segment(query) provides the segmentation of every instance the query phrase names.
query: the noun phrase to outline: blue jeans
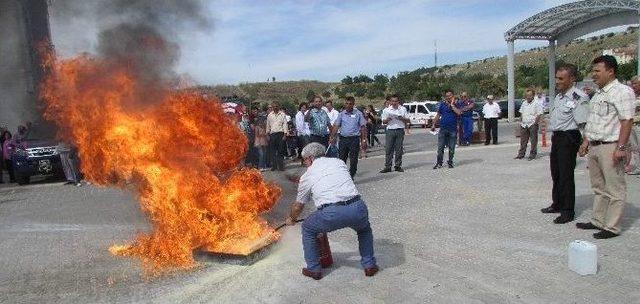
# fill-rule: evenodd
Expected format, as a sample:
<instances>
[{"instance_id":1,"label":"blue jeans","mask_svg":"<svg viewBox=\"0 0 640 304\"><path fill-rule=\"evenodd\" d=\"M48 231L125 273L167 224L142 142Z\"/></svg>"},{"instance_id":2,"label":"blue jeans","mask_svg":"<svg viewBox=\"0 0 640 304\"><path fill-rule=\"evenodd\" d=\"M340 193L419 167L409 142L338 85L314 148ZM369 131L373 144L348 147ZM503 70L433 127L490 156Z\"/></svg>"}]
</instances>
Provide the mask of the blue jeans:
<instances>
[{"instance_id":1,"label":"blue jeans","mask_svg":"<svg viewBox=\"0 0 640 304\"><path fill-rule=\"evenodd\" d=\"M437 164L442 164L443 162L444 150L445 146L449 146L449 154L448 163L452 163L455 151L457 132L456 130L449 130L441 128L438 135L438 145L437 160Z\"/></svg>"},{"instance_id":2,"label":"blue jeans","mask_svg":"<svg viewBox=\"0 0 640 304\"><path fill-rule=\"evenodd\" d=\"M321 271L319 252L319 247L317 237L318 233L325 233L348 227L357 232L359 244L359 250L361 257L361 264L365 269L376 265L373 246L373 236L368 217L368 210L366 204L361 199L350 204L342 206L338 205L327 206L310 214L304 221L302 225L302 237L304 256L307 266L310 271L317 272Z\"/></svg>"},{"instance_id":3,"label":"blue jeans","mask_svg":"<svg viewBox=\"0 0 640 304\"><path fill-rule=\"evenodd\" d=\"M266 153L267 146L257 146L256 148L258 160L258 168L261 169L267 168Z\"/></svg>"}]
</instances>

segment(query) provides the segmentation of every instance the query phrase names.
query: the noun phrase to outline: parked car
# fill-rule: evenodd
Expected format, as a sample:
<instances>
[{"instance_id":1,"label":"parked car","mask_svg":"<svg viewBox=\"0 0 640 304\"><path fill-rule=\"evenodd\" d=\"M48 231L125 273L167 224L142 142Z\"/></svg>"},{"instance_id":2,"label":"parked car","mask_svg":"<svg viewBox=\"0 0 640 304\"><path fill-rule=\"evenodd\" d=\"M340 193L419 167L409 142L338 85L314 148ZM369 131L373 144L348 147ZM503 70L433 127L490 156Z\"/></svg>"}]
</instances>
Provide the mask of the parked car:
<instances>
[{"instance_id":1,"label":"parked car","mask_svg":"<svg viewBox=\"0 0 640 304\"><path fill-rule=\"evenodd\" d=\"M423 101L421 102L409 102L402 104L407 110L410 121L410 126L418 125L419 126L425 126L430 127L437 113L438 107L438 101Z\"/></svg>"},{"instance_id":2,"label":"parked car","mask_svg":"<svg viewBox=\"0 0 640 304\"><path fill-rule=\"evenodd\" d=\"M508 116L508 101L506 100L499 100L498 103L500 107L501 111L501 118L507 118ZM515 109L515 117L520 117L520 112L519 112L522 101L521 99L517 99L514 101Z\"/></svg>"},{"instance_id":3,"label":"parked car","mask_svg":"<svg viewBox=\"0 0 640 304\"><path fill-rule=\"evenodd\" d=\"M64 176L59 153L57 150L57 144L53 141L49 140L27 139L16 145L16 150L12 158L12 163L14 167L16 182L21 185L28 184L32 176L38 175L51 176L51 175Z\"/></svg>"}]
</instances>

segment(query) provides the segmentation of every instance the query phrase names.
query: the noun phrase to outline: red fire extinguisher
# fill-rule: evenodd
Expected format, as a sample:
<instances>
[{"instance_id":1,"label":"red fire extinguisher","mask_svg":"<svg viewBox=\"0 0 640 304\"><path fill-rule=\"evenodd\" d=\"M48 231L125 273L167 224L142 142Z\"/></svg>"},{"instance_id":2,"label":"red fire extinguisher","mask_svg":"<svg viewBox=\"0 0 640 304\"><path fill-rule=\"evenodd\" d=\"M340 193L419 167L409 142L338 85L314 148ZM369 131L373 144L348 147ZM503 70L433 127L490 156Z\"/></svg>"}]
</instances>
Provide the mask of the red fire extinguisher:
<instances>
[{"instance_id":1,"label":"red fire extinguisher","mask_svg":"<svg viewBox=\"0 0 640 304\"><path fill-rule=\"evenodd\" d=\"M320 263L322 268L326 268L330 267L333 263L333 260L329 243L328 238L326 233L322 233L318 234L317 239L319 247Z\"/></svg>"}]
</instances>

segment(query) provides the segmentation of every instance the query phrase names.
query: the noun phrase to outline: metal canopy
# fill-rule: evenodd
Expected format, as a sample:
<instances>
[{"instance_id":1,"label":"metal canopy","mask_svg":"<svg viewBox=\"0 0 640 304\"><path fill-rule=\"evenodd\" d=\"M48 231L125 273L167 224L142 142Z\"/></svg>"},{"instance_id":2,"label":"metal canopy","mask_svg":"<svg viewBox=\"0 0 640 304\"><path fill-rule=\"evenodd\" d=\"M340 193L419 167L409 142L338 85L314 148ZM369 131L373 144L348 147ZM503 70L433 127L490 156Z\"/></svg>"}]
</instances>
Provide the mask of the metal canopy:
<instances>
[{"instance_id":1,"label":"metal canopy","mask_svg":"<svg viewBox=\"0 0 640 304\"><path fill-rule=\"evenodd\" d=\"M543 40L555 40L561 34L590 21L605 17L616 17L622 14L637 13L640 9L640 1L634 0L587 0L561 5L541 12L525 20L506 32L504 37L508 41L512 41L518 39Z\"/></svg>"}]
</instances>

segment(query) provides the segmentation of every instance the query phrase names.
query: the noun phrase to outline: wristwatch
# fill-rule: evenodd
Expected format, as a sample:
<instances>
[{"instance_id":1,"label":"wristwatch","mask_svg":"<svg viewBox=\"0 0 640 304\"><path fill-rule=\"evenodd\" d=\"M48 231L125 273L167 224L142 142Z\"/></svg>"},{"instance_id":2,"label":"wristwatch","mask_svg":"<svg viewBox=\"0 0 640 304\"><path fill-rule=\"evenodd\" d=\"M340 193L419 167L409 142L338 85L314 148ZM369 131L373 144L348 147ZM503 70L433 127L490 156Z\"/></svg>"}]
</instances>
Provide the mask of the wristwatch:
<instances>
[{"instance_id":1,"label":"wristwatch","mask_svg":"<svg viewBox=\"0 0 640 304\"><path fill-rule=\"evenodd\" d=\"M617 146L617 150L622 151L626 151L626 150L629 146L629 144L622 144L624 145L619 145Z\"/></svg>"}]
</instances>

